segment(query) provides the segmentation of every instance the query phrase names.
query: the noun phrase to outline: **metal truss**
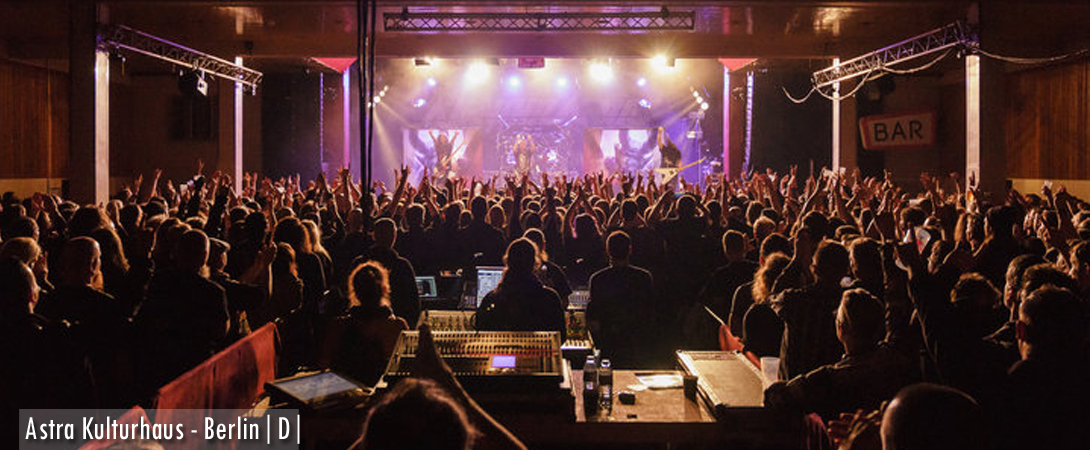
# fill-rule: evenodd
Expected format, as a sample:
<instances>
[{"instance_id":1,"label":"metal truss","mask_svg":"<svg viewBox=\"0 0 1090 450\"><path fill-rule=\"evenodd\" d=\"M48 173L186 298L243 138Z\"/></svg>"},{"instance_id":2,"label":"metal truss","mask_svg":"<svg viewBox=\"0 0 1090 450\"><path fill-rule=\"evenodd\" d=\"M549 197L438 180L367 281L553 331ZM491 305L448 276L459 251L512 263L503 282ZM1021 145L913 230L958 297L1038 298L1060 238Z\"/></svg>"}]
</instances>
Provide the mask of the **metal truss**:
<instances>
[{"instance_id":1,"label":"metal truss","mask_svg":"<svg viewBox=\"0 0 1090 450\"><path fill-rule=\"evenodd\" d=\"M958 46L976 47L977 39L966 24L959 21L940 28L843 62L838 65L814 72L811 80L816 90L843 81L881 71L890 66Z\"/></svg>"},{"instance_id":2,"label":"metal truss","mask_svg":"<svg viewBox=\"0 0 1090 450\"><path fill-rule=\"evenodd\" d=\"M608 13L398 13L383 13L385 31L416 32L447 31L504 31L521 32L544 31L650 31L673 30L692 31L695 26L695 13L691 11L664 12Z\"/></svg>"},{"instance_id":3,"label":"metal truss","mask_svg":"<svg viewBox=\"0 0 1090 450\"><path fill-rule=\"evenodd\" d=\"M112 24L99 24L99 46L109 49L123 49L155 58L223 78L244 85L253 95L261 82L263 76L261 72L221 59L122 25Z\"/></svg>"}]
</instances>

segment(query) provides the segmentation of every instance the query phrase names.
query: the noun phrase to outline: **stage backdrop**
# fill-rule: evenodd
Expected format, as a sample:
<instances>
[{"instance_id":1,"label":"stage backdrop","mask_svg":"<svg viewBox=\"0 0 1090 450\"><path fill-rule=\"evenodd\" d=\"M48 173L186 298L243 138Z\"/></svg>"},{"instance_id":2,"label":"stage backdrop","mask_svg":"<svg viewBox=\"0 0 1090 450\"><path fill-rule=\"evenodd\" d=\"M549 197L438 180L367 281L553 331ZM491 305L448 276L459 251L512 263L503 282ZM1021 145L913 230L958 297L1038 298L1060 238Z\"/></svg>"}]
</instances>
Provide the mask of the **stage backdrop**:
<instances>
[{"instance_id":1,"label":"stage backdrop","mask_svg":"<svg viewBox=\"0 0 1090 450\"><path fill-rule=\"evenodd\" d=\"M583 170L588 173L602 171L609 173L621 171L629 172L650 170L659 167L661 157L657 149L655 129L612 129L590 128L585 133L583 155Z\"/></svg>"},{"instance_id":2,"label":"stage backdrop","mask_svg":"<svg viewBox=\"0 0 1090 450\"><path fill-rule=\"evenodd\" d=\"M475 176L479 178L483 177L483 156L479 129L473 128L465 129L403 129L403 164L411 168L410 182L418 184L426 167L430 173L434 171L437 165L437 156L432 135L445 134L453 140L453 170L459 175L465 177Z\"/></svg>"}]
</instances>

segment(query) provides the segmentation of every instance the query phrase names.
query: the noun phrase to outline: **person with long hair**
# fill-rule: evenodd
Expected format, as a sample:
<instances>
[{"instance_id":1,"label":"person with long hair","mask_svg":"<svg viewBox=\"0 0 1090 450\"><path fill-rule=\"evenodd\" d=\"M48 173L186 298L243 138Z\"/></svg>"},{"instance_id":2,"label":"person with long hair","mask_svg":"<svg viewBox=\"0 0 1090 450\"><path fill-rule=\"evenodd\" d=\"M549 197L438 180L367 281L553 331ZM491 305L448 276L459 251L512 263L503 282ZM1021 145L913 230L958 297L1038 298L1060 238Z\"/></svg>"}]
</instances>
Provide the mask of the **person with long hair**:
<instances>
[{"instance_id":1,"label":"person with long hair","mask_svg":"<svg viewBox=\"0 0 1090 450\"><path fill-rule=\"evenodd\" d=\"M118 397L124 394L123 368L120 364L127 354L125 344L129 329L127 319L130 313L121 302L102 290L103 285L100 245L94 240L85 236L71 239L63 245L58 271L59 284L34 310L54 322L67 321L73 324L71 332L81 352L88 358L101 393L107 398L119 401Z\"/></svg>"},{"instance_id":2,"label":"person with long hair","mask_svg":"<svg viewBox=\"0 0 1090 450\"><path fill-rule=\"evenodd\" d=\"M373 385L379 380L393 351L401 331L410 329L406 320L395 315L390 303L389 272L378 262L368 261L357 266L351 273L348 280L349 308L346 314L334 320L326 336L319 361L321 365L338 371L368 385Z\"/></svg>"},{"instance_id":3,"label":"person with long hair","mask_svg":"<svg viewBox=\"0 0 1090 450\"><path fill-rule=\"evenodd\" d=\"M573 286L586 286L591 275L607 265L605 242L592 209L587 200L586 193L580 190L575 201L564 214L564 247L568 258L567 273ZM584 212L578 213L581 208Z\"/></svg>"},{"instance_id":4,"label":"person with long hair","mask_svg":"<svg viewBox=\"0 0 1090 450\"><path fill-rule=\"evenodd\" d=\"M147 276L130 276L130 265L123 248L122 241L114 229L106 228L99 228L92 231L89 236L98 242L101 252L101 269L103 280L103 290L118 299L128 316L133 314L138 308L141 301L148 278Z\"/></svg>"},{"instance_id":5,"label":"person with long hair","mask_svg":"<svg viewBox=\"0 0 1090 450\"><path fill-rule=\"evenodd\" d=\"M529 228L522 236L531 240L537 245L539 257L542 263L537 272L539 278L545 284L556 291L560 297L564 307L567 308L568 302L568 296L573 293L564 270L554 262L550 260L549 255L546 249L545 235L540 229L534 228Z\"/></svg>"},{"instance_id":6,"label":"person with long hair","mask_svg":"<svg viewBox=\"0 0 1090 450\"><path fill-rule=\"evenodd\" d=\"M31 268L35 276L37 285L44 295L53 290L53 286L48 279L49 272L48 258L38 242L31 238L27 237L17 237L4 241L0 248L0 259L5 258L14 258Z\"/></svg>"},{"instance_id":7,"label":"person with long hair","mask_svg":"<svg viewBox=\"0 0 1090 450\"><path fill-rule=\"evenodd\" d=\"M307 237L310 247L315 255L319 258L322 264L324 277L325 275L327 286L333 278L333 262L330 254L323 244L321 228L315 220L309 219L301 220L307 232Z\"/></svg>"},{"instance_id":8,"label":"person with long hair","mask_svg":"<svg viewBox=\"0 0 1090 450\"><path fill-rule=\"evenodd\" d=\"M494 331L551 331L566 332L563 307L559 295L551 288L544 286L534 273L540 265L537 245L527 238L519 238L508 246L505 258L506 267L501 280L497 287L484 298L477 312L477 328L481 330Z\"/></svg>"},{"instance_id":9,"label":"person with long hair","mask_svg":"<svg viewBox=\"0 0 1090 450\"><path fill-rule=\"evenodd\" d=\"M321 258L314 253L305 225L297 217L284 217L278 221L273 233L273 241L279 243L288 243L294 251L300 279L304 282L304 303L315 309L326 288L325 272L323 268Z\"/></svg>"}]
</instances>

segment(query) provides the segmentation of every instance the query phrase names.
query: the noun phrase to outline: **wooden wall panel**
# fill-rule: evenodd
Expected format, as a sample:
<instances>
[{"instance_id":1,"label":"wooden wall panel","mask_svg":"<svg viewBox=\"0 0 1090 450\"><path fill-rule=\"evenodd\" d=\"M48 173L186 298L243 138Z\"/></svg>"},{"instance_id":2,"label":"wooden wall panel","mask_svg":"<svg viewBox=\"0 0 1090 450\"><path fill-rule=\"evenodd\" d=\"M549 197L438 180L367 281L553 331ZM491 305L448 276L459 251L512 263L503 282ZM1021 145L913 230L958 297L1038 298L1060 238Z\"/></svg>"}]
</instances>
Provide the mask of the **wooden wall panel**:
<instances>
[{"instance_id":1,"label":"wooden wall panel","mask_svg":"<svg viewBox=\"0 0 1090 450\"><path fill-rule=\"evenodd\" d=\"M1062 179L1090 179L1090 87L1090 59L1071 63L1010 74L1007 83L1008 87L1005 126L1007 154L1007 170L1009 178Z\"/></svg>"},{"instance_id":2,"label":"wooden wall panel","mask_svg":"<svg viewBox=\"0 0 1090 450\"><path fill-rule=\"evenodd\" d=\"M68 80L65 74L6 60L0 59L0 178L61 178L65 176L68 144Z\"/></svg>"}]
</instances>

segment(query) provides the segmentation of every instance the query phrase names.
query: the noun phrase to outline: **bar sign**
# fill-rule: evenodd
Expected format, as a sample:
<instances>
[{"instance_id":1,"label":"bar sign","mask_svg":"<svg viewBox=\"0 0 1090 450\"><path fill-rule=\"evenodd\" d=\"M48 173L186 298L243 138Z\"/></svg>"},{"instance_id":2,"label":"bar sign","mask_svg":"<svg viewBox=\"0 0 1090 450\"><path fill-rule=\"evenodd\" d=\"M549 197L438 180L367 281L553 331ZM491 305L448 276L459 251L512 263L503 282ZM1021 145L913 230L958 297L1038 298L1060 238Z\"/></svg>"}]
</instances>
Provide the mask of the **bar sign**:
<instances>
[{"instance_id":1,"label":"bar sign","mask_svg":"<svg viewBox=\"0 0 1090 450\"><path fill-rule=\"evenodd\" d=\"M868 150L888 150L921 148L934 146L936 130L935 123L935 115L933 111L918 111L862 117L859 121L860 131L864 148Z\"/></svg>"}]
</instances>

